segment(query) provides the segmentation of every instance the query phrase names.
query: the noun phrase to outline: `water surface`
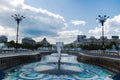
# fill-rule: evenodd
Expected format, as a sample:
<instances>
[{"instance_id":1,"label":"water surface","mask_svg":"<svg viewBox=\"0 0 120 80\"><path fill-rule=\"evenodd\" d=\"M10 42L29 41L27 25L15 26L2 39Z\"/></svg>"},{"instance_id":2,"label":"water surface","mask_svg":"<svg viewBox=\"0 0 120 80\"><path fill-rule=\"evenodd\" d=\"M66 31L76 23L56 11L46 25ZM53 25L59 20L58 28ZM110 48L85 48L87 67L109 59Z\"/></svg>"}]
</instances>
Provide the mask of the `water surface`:
<instances>
[{"instance_id":1,"label":"water surface","mask_svg":"<svg viewBox=\"0 0 120 80\"><path fill-rule=\"evenodd\" d=\"M3 80L112 80L112 78L111 77L115 75L113 72L107 70L97 66L88 64L82 63L76 61L76 56L74 56L63 54L61 60L61 71L58 71L57 68L58 65L57 64L58 57L55 53L54 55L50 55L43 57L41 62L30 63L30 64L25 65L12 68L5 71L6 75L5 79Z\"/></svg>"}]
</instances>

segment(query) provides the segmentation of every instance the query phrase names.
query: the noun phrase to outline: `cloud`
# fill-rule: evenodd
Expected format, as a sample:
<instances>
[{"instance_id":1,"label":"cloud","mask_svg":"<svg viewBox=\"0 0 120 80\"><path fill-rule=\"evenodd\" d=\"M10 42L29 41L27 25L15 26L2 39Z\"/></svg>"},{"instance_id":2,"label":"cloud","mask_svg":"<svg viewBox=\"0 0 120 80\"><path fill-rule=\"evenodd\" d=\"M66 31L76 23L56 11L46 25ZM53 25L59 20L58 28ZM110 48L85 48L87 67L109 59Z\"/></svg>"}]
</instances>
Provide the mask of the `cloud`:
<instances>
[{"instance_id":1,"label":"cloud","mask_svg":"<svg viewBox=\"0 0 120 80\"><path fill-rule=\"evenodd\" d=\"M71 30L73 31L69 30L65 30L63 31L58 32L58 36L54 37L48 36L46 37L47 36L42 36L34 38L35 40L40 41L45 37L47 38L48 41L50 41L50 43L55 44L56 40L58 42L65 42L65 44L72 42L75 40L76 40L77 35L79 35L83 33L77 30Z\"/></svg>"},{"instance_id":2,"label":"cloud","mask_svg":"<svg viewBox=\"0 0 120 80\"><path fill-rule=\"evenodd\" d=\"M60 36L56 38L57 41L61 41L66 43L70 43L77 39L77 35L81 35L82 33L82 31L76 30L65 30L67 31L62 31L58 33L59 35Z\"/></svg>"},{"instance_id":3,"label":"cloud","mask_svg":"<svg viewBox=\"0 0 120 80\"><path fill-rule=\"evenodd\" d=\"M76 26L81 25L83 26L87 23L84 21L76 20L72 20L71 23Z\"/></svg>"},{"instance_id":4,"label":"cloud","mask_svg":"<svg viewBox=\"0 0 120 80\"><path fill-rule=\"evenodd\" d=\"M104 27L105 36L108 36L109 37L113 35L119 35L120 33L120 15L116 15L118 16L114 16L114 17L109 19L105 22ZM92 35L95 35L97 38L97 36L101 36L102 31L102 27L95 27L95 29L88 30L90 31L88 32Z\"/></svg>"},{"instance_id":5,"label":"cloud","mask_svg":"<svg viewBox=\"0 0 120 80\"><path fill-rule=\"evenodd\" d=\"M0 26L0 35L6 35L12 37L16 35L16 32L14 28L12 28Z\"/></svg>"},{"instance_id":6,"label":"cloud","mask_svg":"<svg viewBox=\"0 0 120 80\"><path fill-rule=\"evenodd\" d=\"M82 34L82 32L77 30L71 30L73 31L66 30L68 31L64 31L58 32L58 33L60 37L58 38L64 38L62 39L67 38L65 39L69 38L76 37L76 35L80 34L78 35Z\"/></svg>"},{"instance_id":7,"label":"cloud","mask_svg":"<svg viewBox=\"0 0 120 80\"><path fill-rule=\"evenodd\" d=\"M36 8L25 4L24 1L25 0L1 0L0 5L0 24L4 29L1 29L6 33L10 32L10 30L6 31L5 29L8 28L8 29L12 29L16 30L16 24L15 20L10 16L16 14L14 13L19 13L24 16L27 17L21 21L23 22L21 22L19 27L20 27L19 33L20 35L18 36L27 37L25 36L33 37L46 36L58 36L58 31L65 29L67 27L67 23L65 22L64 17L58 14L53 13L47 10L40 8Z\"/></svg>"}]
</instances>

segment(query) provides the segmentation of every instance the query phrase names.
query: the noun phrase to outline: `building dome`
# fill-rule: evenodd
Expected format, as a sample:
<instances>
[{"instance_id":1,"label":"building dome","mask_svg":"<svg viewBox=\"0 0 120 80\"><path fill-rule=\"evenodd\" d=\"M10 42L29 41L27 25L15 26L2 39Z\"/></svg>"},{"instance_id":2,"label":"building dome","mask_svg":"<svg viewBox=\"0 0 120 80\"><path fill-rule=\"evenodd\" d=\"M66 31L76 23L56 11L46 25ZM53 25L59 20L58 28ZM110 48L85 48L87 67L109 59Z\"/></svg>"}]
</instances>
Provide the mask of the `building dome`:
<instances>
[{"instance_id":1,"label":"building dome","mask_svg":"<svg viewBox=\"0 0 120 80\"><path fill-rule=\"evenodd\" d=\"M22 39L22 43L24 44L27 43L25 44L35 45L35 40L33 40L33 39L29 37L26 37Z\"/></svg>"},{"instance_id":2,"label":"building dome","mask_svg":"<svg viewBox=\"0 0 120 80\"><path fill-rule=\"evenodd\" d=\"M7 42L8 38L6 36L2 35L0 37L0 43L4 43Z\"/></svg>"}]
</instances>

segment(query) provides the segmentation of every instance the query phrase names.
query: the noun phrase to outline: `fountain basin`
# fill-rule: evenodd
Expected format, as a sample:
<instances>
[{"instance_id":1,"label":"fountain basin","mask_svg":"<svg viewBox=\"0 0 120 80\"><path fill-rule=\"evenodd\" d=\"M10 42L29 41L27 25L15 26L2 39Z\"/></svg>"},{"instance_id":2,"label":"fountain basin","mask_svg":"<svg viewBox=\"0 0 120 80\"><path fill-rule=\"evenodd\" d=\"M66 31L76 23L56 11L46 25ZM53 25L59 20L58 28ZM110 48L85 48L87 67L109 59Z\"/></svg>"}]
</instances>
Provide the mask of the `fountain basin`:
<instances>
[{"instance_id":1,"label":"fountain basin","mask_svg":"<svg viewBox=\"0 0 120 80\"><path fill-rule=\"evenodd\" d=\"M58 67L57 59L58 57L53 54L53 55L44 56L41 62L39 62L28 64L21 66L15 67L4 71L5 74L6 72L6 78L5 76L4 80L113 80L112 77L116 74L112 72L97 66L88 64L82 63L76 61L76 56L69 55L65 55L65 56L61 54L62 58L61 56L61 63L60 70L58 70L57 65Z\"/></svg>"},{"instance_id":2,"label":"fountain basin","mask_svg":"<svg viewBox=\"0 0 120 80\"><path fill-rule=\"evenodd\" d=\"M67 63L67 64L65 63L64 67L70 66L72 66L66 69L65 67L65 71L63 68L61 71L56 70L58 69L53 69L53 66L47 63L45 64L46 63L36 62L38 63L33 63L19 67L13 68L5 71L6 75L7 75L4 80L13 80L17 79L24 80L57 80L55 79L60 80L107 80L107 77L110 80L111 80L113 79L109 77L114 75L115 74L111 72L101 68L102 67L98 67L94 65L90 65L82 63L77 64ZM76 70L71 68L71 67L75 66L76 66L80 68L80 70L76 71L77 69ZM40 65L40 69L39 67Z\"/></svg>"}]
</instances>

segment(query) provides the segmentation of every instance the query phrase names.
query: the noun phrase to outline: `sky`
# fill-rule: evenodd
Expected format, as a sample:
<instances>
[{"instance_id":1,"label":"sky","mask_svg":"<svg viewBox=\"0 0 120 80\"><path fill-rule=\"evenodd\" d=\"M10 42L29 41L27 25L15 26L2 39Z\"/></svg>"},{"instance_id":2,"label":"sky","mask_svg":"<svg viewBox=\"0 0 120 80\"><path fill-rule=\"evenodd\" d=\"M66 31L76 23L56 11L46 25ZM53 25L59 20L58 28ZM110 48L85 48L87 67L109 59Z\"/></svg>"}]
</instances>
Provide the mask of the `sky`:
<instances>
[{"instance_id":1,"label":"sky","mask_svg":"<svg viewBox=\"0 0 120 80\"><path fill-rule=\"evenodd\" d=\"M11 17L11 15L18 14L22 15L20 16L25 16L25 19L22 19L19 26L19 42L21 42L21 39L25 37L30 37L37 41L38 42L42 40L45 36L49 42L55 44L53 43L59 42L70 43L76 40L77 39L77 35L86 35L87 37L88 38L92 36L94 36L98 39L101 35L101 31L102 29L100 23L95 19L98 18L98 14L99 15L103 16L104 15L110 16L110 18L106 20L105 24L104 25L105 36L109 37L110 39L112 35L116 35L120 36L120 5L119 7L120 0L1 0L0 3L0 35L5 35L8 37L9 41L11 40L15 40L16 38L16 23L13 17Z\"/></svg>"}]
</instances>

